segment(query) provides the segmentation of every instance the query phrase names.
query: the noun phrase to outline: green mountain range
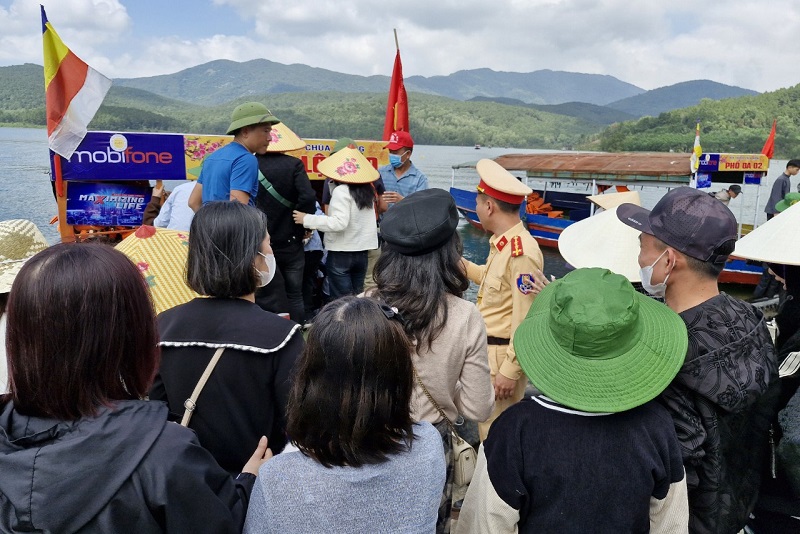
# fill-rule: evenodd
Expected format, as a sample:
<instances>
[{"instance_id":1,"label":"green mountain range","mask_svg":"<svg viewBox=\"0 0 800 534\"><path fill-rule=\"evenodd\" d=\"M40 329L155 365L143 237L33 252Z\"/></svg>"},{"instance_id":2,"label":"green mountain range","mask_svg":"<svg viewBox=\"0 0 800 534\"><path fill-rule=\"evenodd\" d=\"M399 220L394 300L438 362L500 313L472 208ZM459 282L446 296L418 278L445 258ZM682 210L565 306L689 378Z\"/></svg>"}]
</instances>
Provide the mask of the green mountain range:
<instances>
[{"instance_id":1,"label":"green mountain range","mask_svg":"<svg viewBox=\"0 0 800 534\"><path fill-rule=\"evenodd\" d=\"M336 138L346 136L363 139L379 139L382 134L387 96L374 93L288 93L245 97L217 106L186 105L180 112L167 113L151 104L151 97L144 92L128 93L129 89L115 87L109 93L104 104L89 128L118 130L119 109L133 110L130 119L135 120L136 109L146 109L166 120L159 128L143 123L139 129L179 131L198 133L223 133L230 122L230 112L235 105L247 100L263 101L271 111L303 138ZM415 141L422 144L464 145L483 144L500 146L561 148L586 142L601 129L597 125L579 119L494 103L469 103L426 94L409 93L410 118ZM173 106L172 100L159 101L162 106ZM179 123L168 122L174 116Z\"/></svg>"},{"instance_id":2,"label":"green mountain range","mask_svg":"<svg viewBox=\"0 0 800 534\"><path fill-rule=\"evenodd\" d=\"M597 137L597 148L606 151L689 151L693 147L695 123L701 121L701 145L705 152L760 152L769 134L773 119L777 119L775 147L775 158L800 157L800 122L797 118L800 114L800 84L793 87L753 96L747 96L716 101L704 100L699 105L663 113L655 117L647 117L634 121L611 125Z\"/></svg>"},{"instance_id":3,"label":"green mountain range","mask_svg":"<svg viewBox=\"0 0 800 534\"><path fill-rule=\"evenodd\" d=\"M719 100L759 94L755 91L727 85L707 80L694 80L652 90L608 104L607 107L624 112L637 117L648 116L656 116L663 112L697 105L704 99Z\"/></svg>"},{"instance_id":4,"label":"green mountain range","mask_svg":"<svg viewBox=\"0 0 800 534\"><path fill-rule=\"evenodd\" d=\"M617 122L621 122L636 119L637 116L605 106L598 105L581 102L569 102L551 105L529 104L516 99L501 97L475 97L468 100L479 102L493 102L536 109L541 111L578 118L600 125L609 125Z\"/></svg>"},{"instance_id":5,"label":"green mountain range","mask_svg":"<svg viewBox=\"0 0 800 534\"><path fill-rule=\"evenodd\" d=\"M391 79L385 76L362 76L345 74L299 64L286 65L263 59L240 62L218 60L170 74L144 78L114 80L115 85L144 89L162 96L205 105L221 104L238 98L264 94L317 92L368 93L386 94ZM497 72L490 69L457 71L447 76L411 76L404 79L407 91L437 95L459 100L467 100L476 96L506 97L519 99L527 103L556 104L571 101L604 104L642 93L644 90L610 76L543 70L527 73Z\"/></svg>"},{"instance_id":6,"label":"green mountain range","mask_svg":"<svg viewBox=\"0 0 800 534\"><path fill-rule=\"evenodd\" d=\"M647 92L608 76L545 71L530 73L508 73L479 69L454 73L447 77L406 77L412 130L418 143L450 145L485 145L559 149L567 147L604 150L686 150L692 145L695 120L701 119L703 147L715 151L759 151L774 117L778 118L777 156L794 157L800 131L794 125L799 108L800 86L757 96L751 91L704 80L683 83ZM220 60L165 76L116 80L90 127L97 130L194 132L211 134L224 132L232 107L246 100L262 101L299 135L311 138L377 138L381 136L389 78L380 76L362 77L299 65L284 65L260 59L244 63ZM45 118L42 66L29 64L0 68L0 125L44 126ZM631 121L641 114L652 116Z\"/></svg>"}]
</instances>

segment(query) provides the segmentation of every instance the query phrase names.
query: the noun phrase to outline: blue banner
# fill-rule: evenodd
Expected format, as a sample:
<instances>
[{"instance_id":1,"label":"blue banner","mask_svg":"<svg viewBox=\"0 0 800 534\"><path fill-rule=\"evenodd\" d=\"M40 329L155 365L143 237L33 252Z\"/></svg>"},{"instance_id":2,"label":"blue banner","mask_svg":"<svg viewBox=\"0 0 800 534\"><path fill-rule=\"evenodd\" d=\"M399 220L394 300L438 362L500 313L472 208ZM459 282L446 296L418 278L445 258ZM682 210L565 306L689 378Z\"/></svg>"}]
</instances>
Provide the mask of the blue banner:
<instances>
[{"instance_id":1,"label":"blue banner","mask_svg":"<svg viewBox=\"0 0 800 534\"><path fill-rule=\"evenodd\" d=\"M707 188L712 186L710 174L702 172L698 172L696 175L696 188L700 189Z\"/></svg>"},{"instance_id":2,"label":"blue banner","mask_svg":"<svg viewBox=\"0 0 800 534\"><path fill-rule=\"evenodd\" d=\"M62 176L64 180L73 181L104 180L184 180L186 176L186 168L184 152L184 136L179 134L89 132L69 160L62 158ZM55 154L51 152L51 166Z\"/></svg>"},{"instance_id":3,"label":"blue banner","mask_svg":"<svg viewBox=\"0 0 800 534\"><path fill-rule=\"evenodd\" d=\"M707 173L714 172L718 171L719 159L719 154L713 154L705 153L701 155L699 162L698 173L701 172Z\"/></svg>"},{"instance_id":4,"label":"blue banner","mask_svg":"<svg viewBox=\"0 0 800 534\"><path fill-rule=\"evenodd\" d=\"M151 198L151 191L149 187L131 185L107 183L72 183L68 185L66 204L66 224L73 225L114 226L141 226L144 211Z\"/></svg>"},{"instance_id":5,"label":"blue banner","mask_svg":"<svg viewBox=\"0 0 800 534\"><path fill-rule=\"evenodd\" d=\"M760 185L763 177L765 173L757 172L743 172L744 184L753 184Z\"/></svg>"}]
</instances>

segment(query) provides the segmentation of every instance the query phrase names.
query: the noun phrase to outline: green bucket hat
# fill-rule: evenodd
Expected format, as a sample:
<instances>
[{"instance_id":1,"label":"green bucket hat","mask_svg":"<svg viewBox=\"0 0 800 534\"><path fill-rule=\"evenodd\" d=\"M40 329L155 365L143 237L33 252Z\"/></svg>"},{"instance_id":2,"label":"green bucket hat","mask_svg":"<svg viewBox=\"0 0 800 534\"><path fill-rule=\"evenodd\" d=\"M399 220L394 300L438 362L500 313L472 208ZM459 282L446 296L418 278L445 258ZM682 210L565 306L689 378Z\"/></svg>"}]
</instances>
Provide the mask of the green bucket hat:
<instances>
[{"instance_id":1,"label":"green bucket hat","mask_svg":"<svg viewBox=\"0 0 800 534\"><path fill-rule=\"evenodd\" d=\"M800 202L800 192L790 192L780 201L776 204L775 208L778 212L782 212L787 209L791 206L799 202Z\"/></svg>"},{"instance_id":2,"label":"green bucket hat","mask_svg":"<svg viewBox=\"0 0 800 534\"><path fill-rule=\"evenodd\" d=\"M513 343L520 365L533 384L545 395L563 405L586 412L620 412L642 405L659 395L675 377L684 361L688 344L687 330L681 317L666 306L636 291L627 279L606 269L587 268L575 270L544 288L534 301L527 316L514 333Z\"/></svg>"},{"instance_id":3,"label":"green bucket hat","mask_svg":"<svg viewBox=\"0 0 800 534\"><path fill-rule=\"evenodd\" d=\"M280 123L280 120L275 117L263 104L256 102L246 102L236 107L232 114L232 121L228 128L226 133L230 134L235 131L246 126L265 123L274 124Z\"/></svg>"}]
</instances>

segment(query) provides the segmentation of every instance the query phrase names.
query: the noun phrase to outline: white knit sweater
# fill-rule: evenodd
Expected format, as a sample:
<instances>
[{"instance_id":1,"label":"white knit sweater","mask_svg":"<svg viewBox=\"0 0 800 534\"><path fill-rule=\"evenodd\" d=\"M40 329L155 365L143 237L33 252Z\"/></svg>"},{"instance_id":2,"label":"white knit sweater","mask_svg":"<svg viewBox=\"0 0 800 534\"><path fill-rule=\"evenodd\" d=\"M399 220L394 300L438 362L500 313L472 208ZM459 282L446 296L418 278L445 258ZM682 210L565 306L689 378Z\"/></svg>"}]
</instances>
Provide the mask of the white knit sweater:
<instances>
[{"instance_id":1,"label":"white knit sweater","mask_svg":"<svg viewBox=\"0 0 800 534\"><path fill-rule=\"evenodd\" d=\"M333 188L327 215L306 215L302 223L305 228L314 229L324 232L324 246L329 251L345 251L350 252L378 249L377 226L374 208L359 209L350 194L349 187L345 184L339 184Z\"/></svg>"}]
</instances>

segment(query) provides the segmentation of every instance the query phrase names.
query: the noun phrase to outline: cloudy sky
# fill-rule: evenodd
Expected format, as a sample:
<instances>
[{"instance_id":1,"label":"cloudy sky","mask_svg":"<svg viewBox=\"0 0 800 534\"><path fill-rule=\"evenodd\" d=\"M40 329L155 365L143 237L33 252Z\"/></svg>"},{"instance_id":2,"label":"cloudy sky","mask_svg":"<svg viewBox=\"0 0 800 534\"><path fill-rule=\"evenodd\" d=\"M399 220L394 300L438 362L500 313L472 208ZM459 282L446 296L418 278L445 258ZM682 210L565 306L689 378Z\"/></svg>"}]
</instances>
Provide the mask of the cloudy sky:
<instances>
[{"instance_id":1,"label":"cloudy sky","mask_svg":"<svg viewBox=\"0 0 800 534\"><path fill-rule=\"evenodd\" d=\"M67 45L90 65L110 77L136 77L170 73L215 59L245 60L263 58L282 63L300 63L346 73L364 75L390 75L394 57L393 27L398 30L405 75L446 75L461 69L489 68L500 71L528 72L541 69L607 74L649 90L691 79L707 79L764 92L800 84L800 0L406 0L398 2L359 0L0 0L0 66L42 62L39 3L44 3L50 21Z\"/></svg>"}]
</instances>

